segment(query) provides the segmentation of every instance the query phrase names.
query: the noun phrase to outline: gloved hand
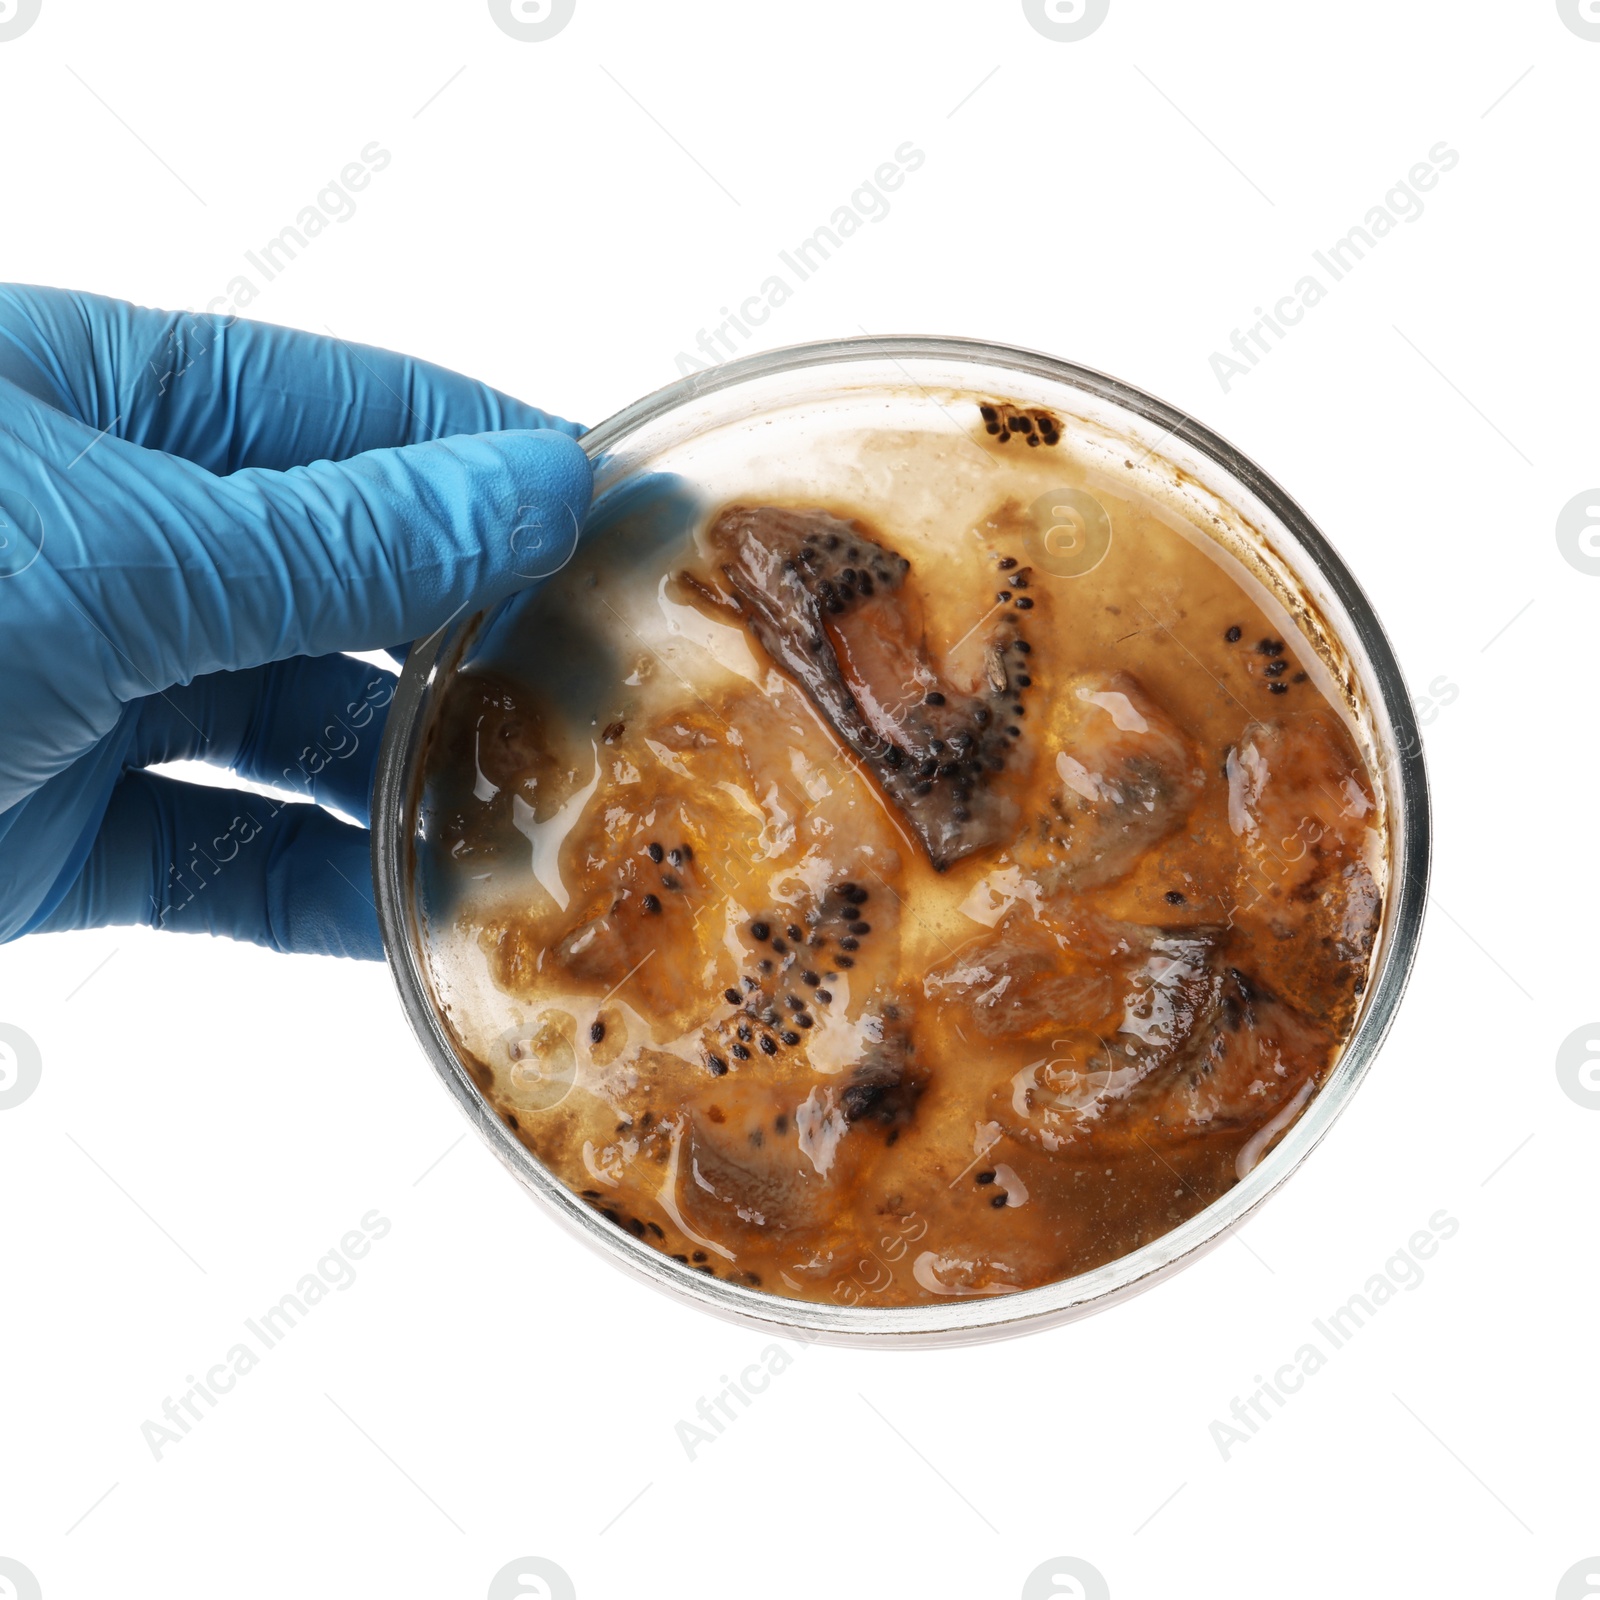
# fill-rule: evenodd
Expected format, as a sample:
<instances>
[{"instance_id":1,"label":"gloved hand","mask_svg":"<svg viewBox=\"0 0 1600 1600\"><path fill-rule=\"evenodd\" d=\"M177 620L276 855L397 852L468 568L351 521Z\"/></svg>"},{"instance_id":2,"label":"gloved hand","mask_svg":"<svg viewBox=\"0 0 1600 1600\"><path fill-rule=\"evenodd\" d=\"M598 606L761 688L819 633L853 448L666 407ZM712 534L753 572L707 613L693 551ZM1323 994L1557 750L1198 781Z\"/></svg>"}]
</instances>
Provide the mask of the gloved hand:
<instances>
[{"instance_id":1,"label":"gloved hand","mask_svg":"<svg viewBox=\"0 0 1600 1600\"><path fill-rule=\"evenodd\" d=\"M558 567L575 544L592 486L577 427L444 370L391 353L241 320L151 311L88 295L0 285L0 937L124 922L229 935L279 949L380 959L365 827L338 820L324 805L366 823L375 756L394 675L335 652L395 648ZM184 784L140 769L173 759L203 759L317 803L269 800L235 789Z\"/></svg>"}]
</instances>

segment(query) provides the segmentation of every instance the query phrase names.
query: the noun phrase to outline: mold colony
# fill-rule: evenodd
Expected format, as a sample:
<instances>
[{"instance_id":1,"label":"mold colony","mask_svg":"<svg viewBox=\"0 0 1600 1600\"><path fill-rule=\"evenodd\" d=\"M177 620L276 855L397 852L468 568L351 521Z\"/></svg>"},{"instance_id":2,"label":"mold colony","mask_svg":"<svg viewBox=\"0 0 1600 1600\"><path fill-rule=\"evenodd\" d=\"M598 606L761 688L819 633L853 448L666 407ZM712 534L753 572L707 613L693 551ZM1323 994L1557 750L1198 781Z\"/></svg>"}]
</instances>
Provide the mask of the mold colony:
<instances>
[{"instance_id":1,"label":"mold colony","mask_svg":"<svg viewBox=\"0 0 1600 1600\"><path fill-rule=\"evenodd\" d=\"M1024 507L1069 466L1058 419L989 401L973 419L972 440L1001 470L979 478L984 511L902 535L888 506L741 502L698 517L689 535L626 565L627 530L609 531L538 598L538 613L602 635L617 669L575 693L542 676L467 669L449 687L428 753L428 847L462 885L445 930L463 972L440 986L442 1008L485 1096L530 1151L615 1225L698 1270L779 1295L880 1306L1016 1291L1089 1270L1159 1236L1224 1193L1310 1101L1354 1023L1380 921L1385 857L1373 783L1325 689L1330 680L1278 607L1206 538L1112 485L1095 485L1114 534L1109 555L1088 574L1052 576ZM950 441L907 435L892 449L937 476Z\"/></svg>"}]
</instances>

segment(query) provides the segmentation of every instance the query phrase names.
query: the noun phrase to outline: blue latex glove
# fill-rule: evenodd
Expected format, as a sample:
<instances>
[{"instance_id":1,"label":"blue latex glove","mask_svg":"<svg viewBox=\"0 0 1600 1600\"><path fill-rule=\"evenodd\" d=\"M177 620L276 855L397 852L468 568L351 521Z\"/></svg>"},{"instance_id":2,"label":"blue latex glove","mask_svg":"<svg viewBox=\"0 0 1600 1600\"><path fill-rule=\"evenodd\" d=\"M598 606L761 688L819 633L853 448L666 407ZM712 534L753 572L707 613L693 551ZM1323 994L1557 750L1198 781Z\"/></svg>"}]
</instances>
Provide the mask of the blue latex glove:
<instances>
[{"instance_id":1,"label":"blue latex glove","mask_svg":"<svg viewBox=\"0 0 1600 1600\"><path fill-rule=\"evenodd\" d=\"M334 652L391 648L560 566L588 509L592 475L574 426L442 369L393 354L260 324L146 310L89 295L0 285L0 933L0 937L118 923L212 932L287 950L380 959L365 827L338 820L324 805L367 823L375 755L394 675ZM318 803L274 802L234 789L186 785L139 769L173 759L202 759Z\"/></svg>"}]
</instances>

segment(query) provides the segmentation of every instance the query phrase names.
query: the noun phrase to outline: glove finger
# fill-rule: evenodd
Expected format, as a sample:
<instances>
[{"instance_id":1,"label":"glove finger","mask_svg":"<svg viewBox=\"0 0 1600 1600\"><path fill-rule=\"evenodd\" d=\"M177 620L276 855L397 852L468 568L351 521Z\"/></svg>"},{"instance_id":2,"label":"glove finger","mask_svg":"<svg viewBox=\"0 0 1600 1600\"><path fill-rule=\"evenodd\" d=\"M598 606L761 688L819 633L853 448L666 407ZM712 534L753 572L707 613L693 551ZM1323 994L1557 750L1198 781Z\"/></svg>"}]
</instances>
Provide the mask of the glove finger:
<instances>
[{"instance_id":1,"label":"glove finger","mask_svg":"<svg viewBox=\"0 0 1600 1600\"><path fill-rule=\"evenodd\" d=\"M575 548L592 489L591 465L580 446L561 432L537 431L460 437L277 472L250 469L221 478L181 460L109 438L99 442L67 472L39 457L72 448L75 439L0 438L0 468L42 514L42 555L0 586L0 623L12 612L19 626L60 615L64 648L84 652L84 670L126 702L208 673L245 668L293 656L386 648L398 639L420 637L473 607L486 606L563 566Z\"/></svg>"},{"instance_id":2,"label":"glove finger","mask_svg":"<svg viewBox=\"0 0 1600 1600\"><path fill-rule=\"evenodd\" d=\"M65 896L36 930L47 932L113 925L135 925L229 937L280 951L382 960L383 954L372 895L368 834L311 804L283 803L232 790L191 785L135 770L119 782L82 870Z\"/></svg>"},{"instance_id":3,"label":"glove finger","mask_svg":"<svg viewBox=\"0 0 1600 1600\"><path fill-rule=\"evenodd\" d=\"M343 654L296 658L245 671L209 674L142 702L127 762L135 767L182 760L198 760L228 768L249 781L299 794L367 823L379 742L397 677L392 672Z\"/></svg>"},{"instance_id":4,"label":"glove finger","mask_svg":"<svg viewBox=\"0 0 1600 1600\"><path fill-rule=\"evenodd\" d=\"M113 299L68 290L0 285L0 375L94 430L182 457L221 475L249 466L276 470L460 434L550 428L577 436L580 427L441 367L393 352L239 318L146 309Z\"/></svg>"}]
</instances>

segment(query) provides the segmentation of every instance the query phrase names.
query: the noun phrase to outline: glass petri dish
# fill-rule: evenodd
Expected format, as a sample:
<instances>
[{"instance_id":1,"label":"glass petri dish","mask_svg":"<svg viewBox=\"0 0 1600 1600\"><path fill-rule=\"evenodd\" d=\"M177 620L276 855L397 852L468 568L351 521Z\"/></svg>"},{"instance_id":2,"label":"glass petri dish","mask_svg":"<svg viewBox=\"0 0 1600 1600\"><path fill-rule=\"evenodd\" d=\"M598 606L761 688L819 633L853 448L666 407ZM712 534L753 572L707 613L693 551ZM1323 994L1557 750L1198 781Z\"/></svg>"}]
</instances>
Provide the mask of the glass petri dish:
<instances>
[{"instance_id":1,"label":"glass petri dish","mask_svg":"<svg viewBox=\"0 0 1600 1600\"><path fill-rule=\"evenodd\" d=\"M507 668L562 649L547 617L529 629L534 590L443 628L411 650L387 722L373 802L373 862L380 926L404 1011L427 1057L463 1112L515 1177L567 1227L633 1275L706 1311L764 1330L801 1330L830 1342L866 1345L955 1344L1016 1335L1088 1314L1151 1286L1214 1246L1310 1155L1365 1076L1398 1007L1412 967L1426 898L1431 827L1420 734L1395 657L1371 606L1331 545L1271 477L1196 420L1121 381L1038 353L950 338L867 338L791 347L694 375L630 406L584 436L597 481L585 544L646 520L665 539L687 536L708 511L732 503L906 503L892 454L845 447L871 436L932 439L951 476L974 474L971 423L984 406L1056 418L1071 447L1072 477L1028 548L1045 570L1068 578L1090 570L1103 552L1092 496L1074 497L1082 483L1111 483L1201 531L1287 635L1343 718L1371 776L1385 851L1382 917L1358 1016L1337 1060L1298 1117L1260 1140L1239 1180L1215 1201L1151 1242L1081 1274L1013 1293L911 1305L834 1304L775 1295L698 1272L606 1221L544 1166L507 1127L480 1089L466 1042L486 1001L482 974L467 973L448 935L453 886L427 787L428 756L445 690L457 672L489 662ZM553 1096L563 1092L560 1065L549 1077Z\"/></svg>"}]
</instances>

